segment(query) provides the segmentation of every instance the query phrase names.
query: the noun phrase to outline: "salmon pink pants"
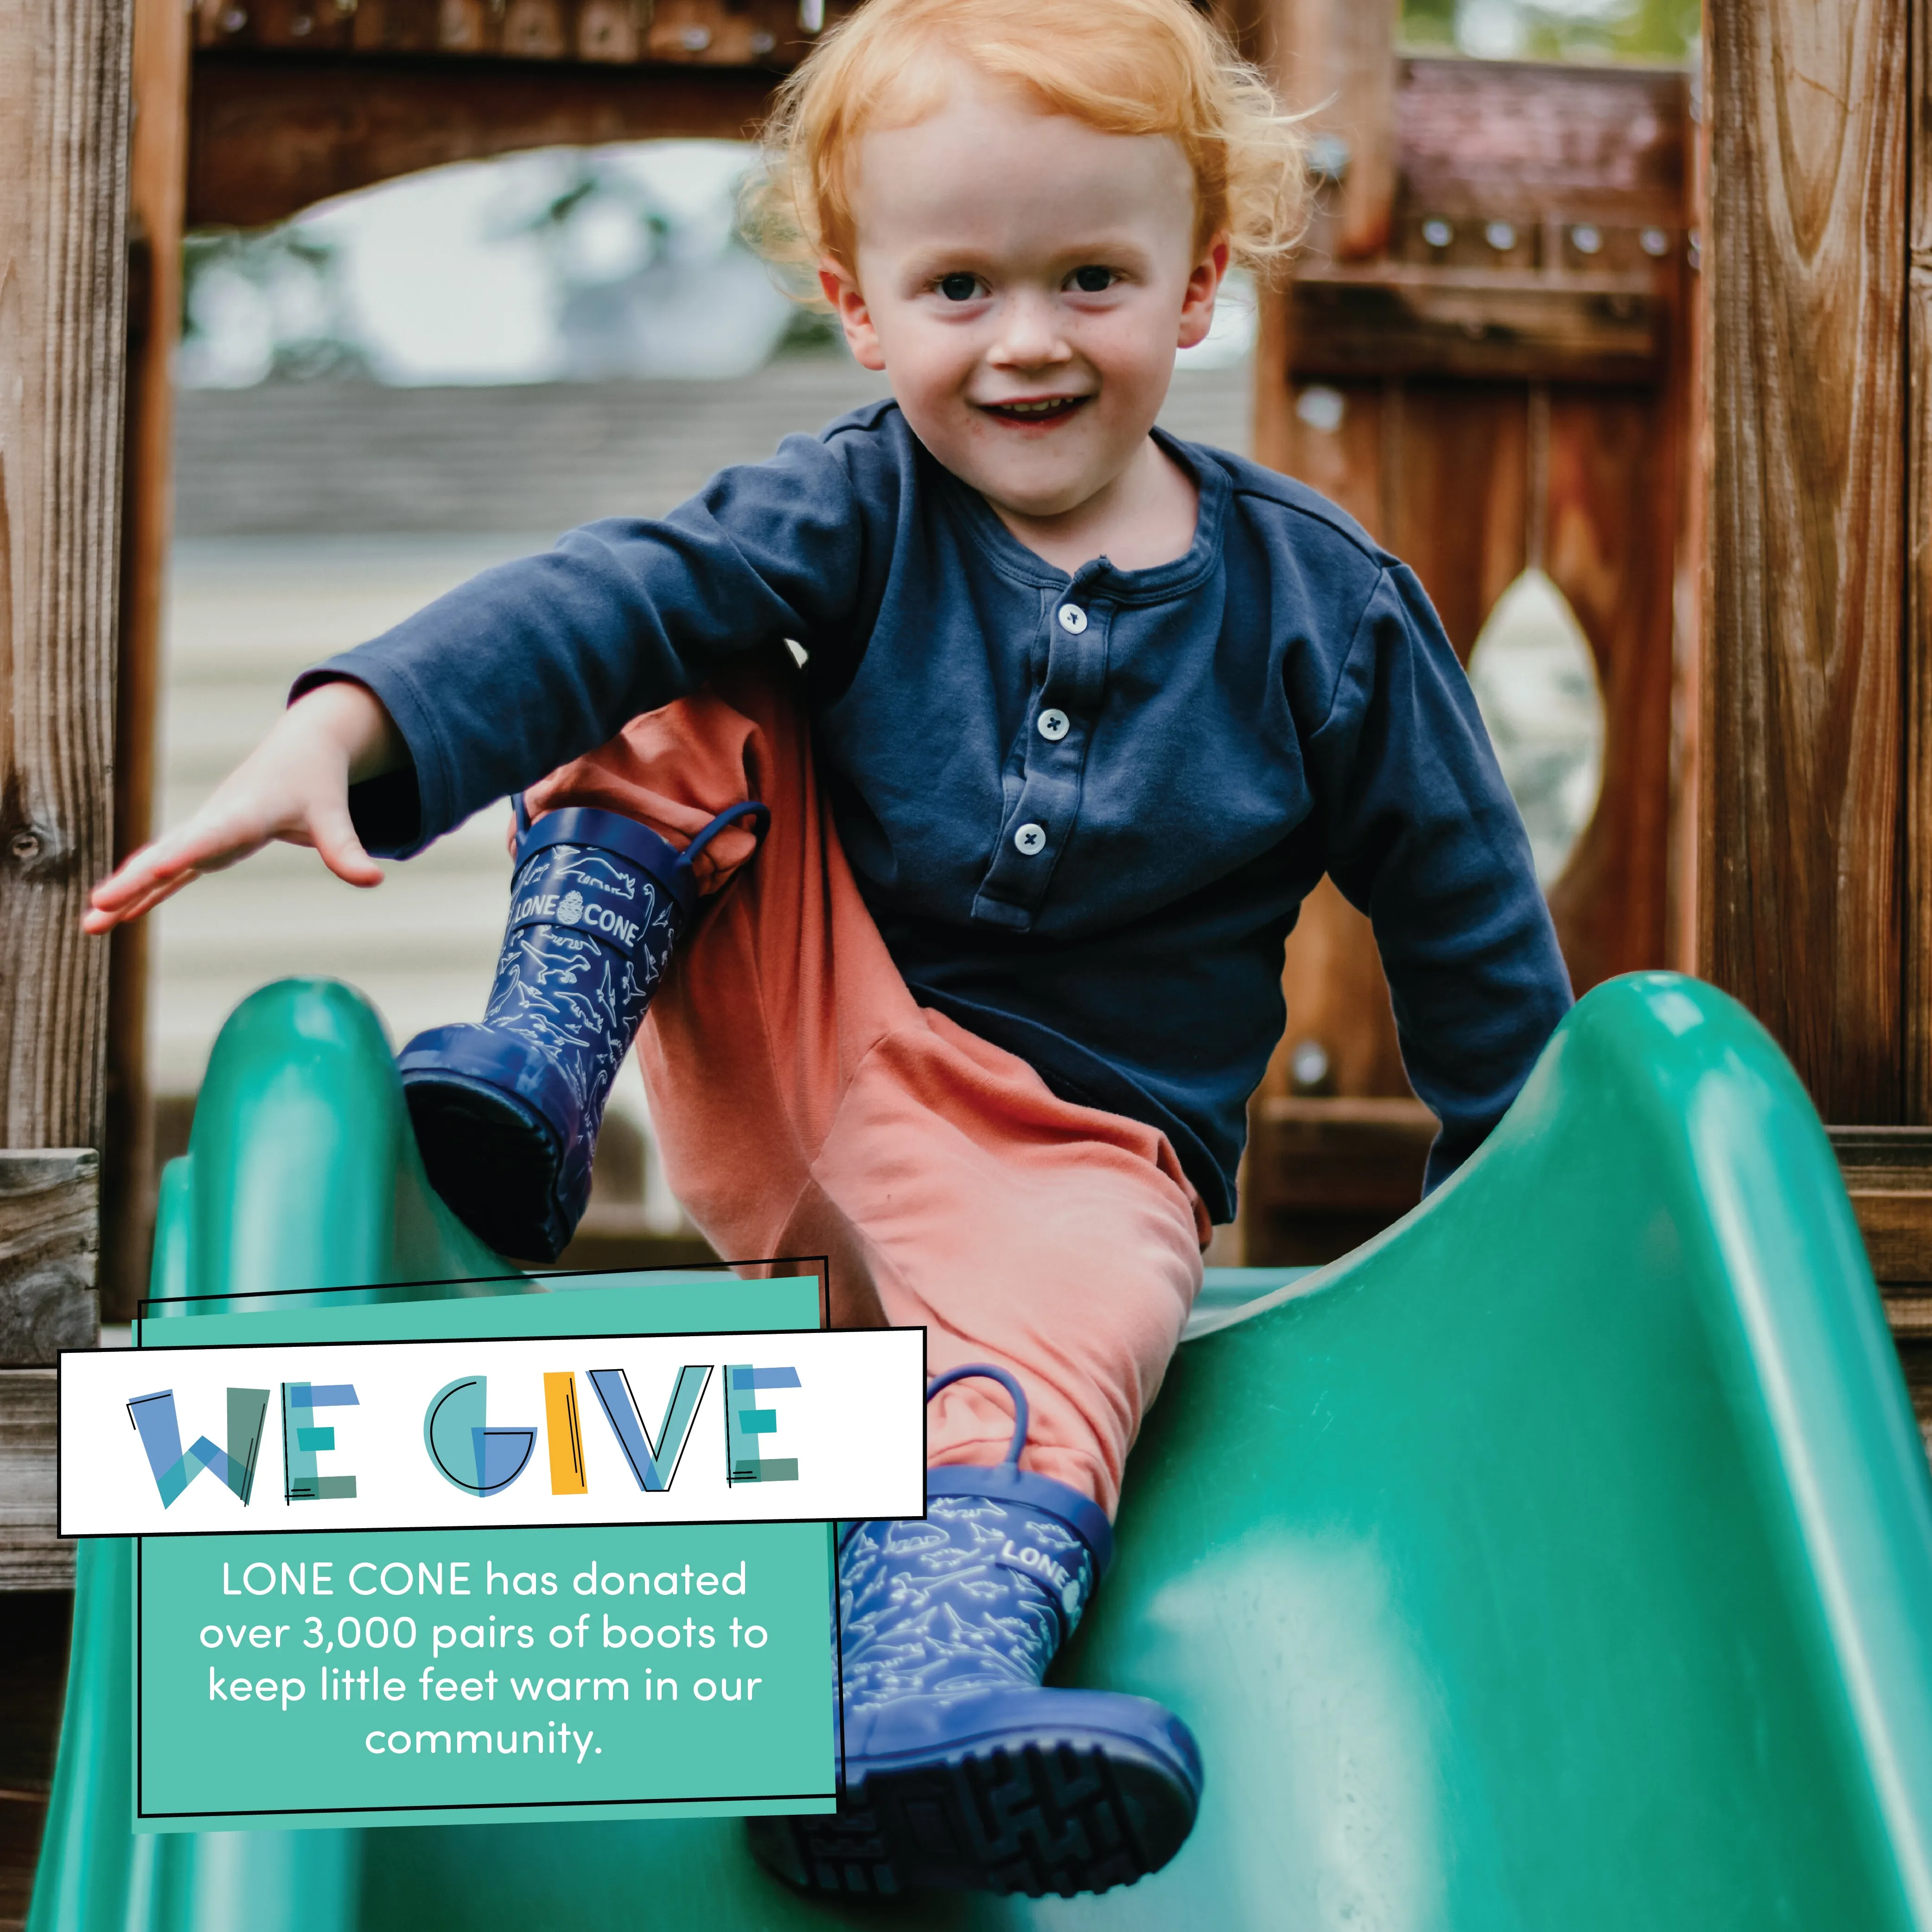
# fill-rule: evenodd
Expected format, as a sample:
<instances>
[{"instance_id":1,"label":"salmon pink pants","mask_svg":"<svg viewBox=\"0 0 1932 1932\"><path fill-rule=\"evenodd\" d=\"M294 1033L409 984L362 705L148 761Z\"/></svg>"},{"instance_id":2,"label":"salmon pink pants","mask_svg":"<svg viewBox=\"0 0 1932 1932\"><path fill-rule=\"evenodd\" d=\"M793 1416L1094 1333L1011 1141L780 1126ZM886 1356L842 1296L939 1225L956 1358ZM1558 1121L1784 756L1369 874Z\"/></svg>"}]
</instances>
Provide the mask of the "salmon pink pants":
<instances>
[{"instance_id":1,"label":"salmon pink pants","mask_svg":"<svg viewBox=\"0 0 1932 1932\"><path fill-rule=\"evenodd\" d=\"M579 804L624 812L681 845L724 806L749 796L770 806L772 822L761 848L740 828L722 833L697 863L706 899L675 954L638 1045L668 1179L693 1221L725 1258L825 1255L836 1325L924 1325L931 1372L982 1360L1010 1370L1028 1393L1033 1418L1023 1464L1115 1508L1124 1461L1198 1290L1208 1218L1165 1136L1154 1127L1056 1097L1029 1064L915 1002L860 897L816 776L799 673L786 654L735 664L697 694L636 719L604 748L554 772L528 795L532 812ZM982 1379L952 1384L934 1400L928 1420L934 1465L998 1462L1011 1437L1011 1407L998 1385Z\"/></svg>"}]
</instances>

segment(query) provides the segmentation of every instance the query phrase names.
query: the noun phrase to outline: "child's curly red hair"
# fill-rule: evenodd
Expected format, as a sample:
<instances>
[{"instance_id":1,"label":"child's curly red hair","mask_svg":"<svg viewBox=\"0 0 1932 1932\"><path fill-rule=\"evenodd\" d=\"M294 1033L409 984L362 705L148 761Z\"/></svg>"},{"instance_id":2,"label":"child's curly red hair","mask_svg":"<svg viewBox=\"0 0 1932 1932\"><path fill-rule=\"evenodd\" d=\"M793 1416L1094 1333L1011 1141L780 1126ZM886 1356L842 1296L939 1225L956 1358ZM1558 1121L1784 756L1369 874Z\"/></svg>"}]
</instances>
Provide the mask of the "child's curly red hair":
<instances>
[{"instance_id":1,"label":"child's curly red hair","mask_svg":"<svg viewBox=\"0 0 1932 1932\"><path fill-rule=\"evenodd\" d=\"M944 98L949 66L961 62L1036 98L1045 112L1071 116L1106 133L1170 136L1183 151L1196 182L1197 246L1225 235L1234 261L1266 276L1280 266L1300 233L1308 202L1304 138L1296 118L1284 112L1268 83L1186 0L872 0L826 36L783 84L764 134L765 166L748 184L742 212L747 238L811 300L820 259L853 269L852 156L857 140L872 128L910 125Z\"/></svg>"}]
</instances>

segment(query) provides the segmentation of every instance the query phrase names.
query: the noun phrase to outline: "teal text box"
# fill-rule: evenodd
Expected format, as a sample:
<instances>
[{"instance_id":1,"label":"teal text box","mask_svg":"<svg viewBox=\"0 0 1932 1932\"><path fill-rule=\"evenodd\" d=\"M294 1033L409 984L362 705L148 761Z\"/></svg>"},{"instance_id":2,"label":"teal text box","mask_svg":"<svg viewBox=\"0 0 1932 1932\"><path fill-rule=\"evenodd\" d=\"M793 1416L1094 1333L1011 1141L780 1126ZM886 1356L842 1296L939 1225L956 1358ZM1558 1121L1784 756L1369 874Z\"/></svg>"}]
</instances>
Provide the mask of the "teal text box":
<instances>
[{"instance_id":1,"label":"teal text box","mask_svg":"<svg viewBox=\"0 0 1932 1932\"><path fill-rule=\"evenodd\" d=\"M836 1801L830 1526L783 1524L325 1533L146 1540L140 1546L136 1599L136 1830L164 1831L829 1812ZM291 1296L247 1314L143 1321L142 1346L696 1332L820 1326L819 1286L810 1277L752 1282L714 1276L676 1283L647 1276L566 1293L319 1307Z\"/></svg>"}]
</instances>

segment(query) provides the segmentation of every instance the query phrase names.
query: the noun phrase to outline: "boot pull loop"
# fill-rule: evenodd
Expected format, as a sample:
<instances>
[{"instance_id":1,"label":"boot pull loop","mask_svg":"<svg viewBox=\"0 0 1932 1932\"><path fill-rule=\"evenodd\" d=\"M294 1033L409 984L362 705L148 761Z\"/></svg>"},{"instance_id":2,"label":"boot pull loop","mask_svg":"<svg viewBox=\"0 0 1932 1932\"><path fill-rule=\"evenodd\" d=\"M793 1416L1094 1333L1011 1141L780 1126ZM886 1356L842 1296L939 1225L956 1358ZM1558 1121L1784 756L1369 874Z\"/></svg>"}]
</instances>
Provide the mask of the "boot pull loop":
<instances>
[{"instance_id":1,"label":"boot pull loop","mask_svg":"<svg viewBox=\"0 0 1932 1932\"><path fill-rule=\"evenodd\" d=\"M1030 1425L1030 1406L1018 1380L1007 1370L990 1364L968 1364L946 1371L929 1382L926 1393L928 1402L943 1389L964 1378L978 1378L992 1379L1005 1388L1013 1401L1016 1417L1015 1430L1003 1462L1017 1467Z\"/></svg>"},{"instance_id":2,"label":"boot pull loop","mask_svg":"<svg viewBox=\"0 0 1932 1932\"><path fill-rule=\"evenodd\" d=\"M520 790L514 794L512 798L517 834L520 839L529 832L532 821L524 793Z\"/></svg>"},{"instance_id":3,"label":"boot pull loop","mask_svg":"<svg viewBox=\"0 0 1932 1932\"><path fill-rule=\"evenodd\" d=\"M761 842L770 826L770 809L762 802L746 800L726 808L695 835L679 856L679 867L688 872L694 866L697 858L720 831L748 817L753 820L752 829L755 839Z\"/></svg>"}]
</instances>

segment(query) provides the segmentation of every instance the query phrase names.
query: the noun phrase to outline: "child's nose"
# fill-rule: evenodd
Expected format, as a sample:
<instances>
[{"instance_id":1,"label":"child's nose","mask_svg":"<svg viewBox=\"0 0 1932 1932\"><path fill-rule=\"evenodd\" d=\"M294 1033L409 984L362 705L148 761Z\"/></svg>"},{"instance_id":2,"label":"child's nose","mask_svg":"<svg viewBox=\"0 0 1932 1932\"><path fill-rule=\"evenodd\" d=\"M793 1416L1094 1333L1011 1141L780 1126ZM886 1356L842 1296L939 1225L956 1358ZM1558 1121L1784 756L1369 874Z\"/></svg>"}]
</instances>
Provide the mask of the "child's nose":
<instances>
[{"instance_id":1,"label":"child's nose","mask_svg":"<svg viewBox=\"0 0 1932 1932\"><path fill-rule=\"evenodd\" d=\"M1039 291L1019 290L1011 294L1004 305L994 354L996 362L1021 367L1036 367L1066 358L1067 350L1059 327L1057 310L1052 302Z\"/></svg>"}]
</instances>

